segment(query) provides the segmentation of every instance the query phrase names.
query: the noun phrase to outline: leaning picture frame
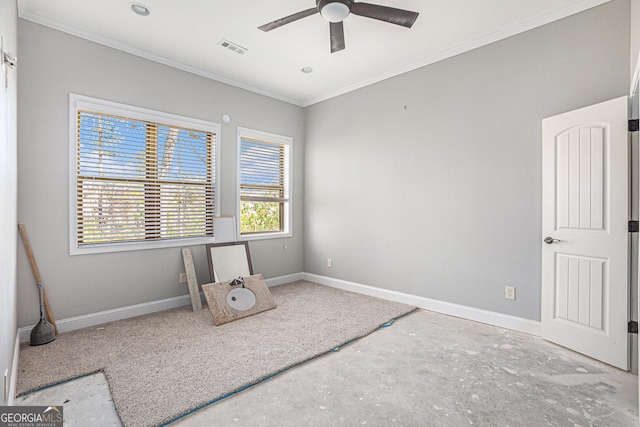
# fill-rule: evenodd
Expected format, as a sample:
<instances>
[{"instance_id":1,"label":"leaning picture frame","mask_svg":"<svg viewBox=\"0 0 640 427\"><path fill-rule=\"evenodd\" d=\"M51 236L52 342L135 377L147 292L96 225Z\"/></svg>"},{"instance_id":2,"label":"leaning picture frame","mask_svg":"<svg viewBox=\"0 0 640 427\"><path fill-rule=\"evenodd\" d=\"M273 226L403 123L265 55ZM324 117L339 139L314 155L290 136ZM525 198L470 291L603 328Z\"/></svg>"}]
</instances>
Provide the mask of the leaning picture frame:
<instances>
[{"instance_id":1,"label":"leaning picture frame","mask_svg":"<svg viewBox=\"0 0 640 427\"><path fill-rule=\"evenodd\" d=\"M253 271L248 242L242 241L240 242L231 242L207 244L206 248L210 277L210 282L223 282L232 280L239 277L245 277L253 275Z\"/></svg>"}]
</instances>

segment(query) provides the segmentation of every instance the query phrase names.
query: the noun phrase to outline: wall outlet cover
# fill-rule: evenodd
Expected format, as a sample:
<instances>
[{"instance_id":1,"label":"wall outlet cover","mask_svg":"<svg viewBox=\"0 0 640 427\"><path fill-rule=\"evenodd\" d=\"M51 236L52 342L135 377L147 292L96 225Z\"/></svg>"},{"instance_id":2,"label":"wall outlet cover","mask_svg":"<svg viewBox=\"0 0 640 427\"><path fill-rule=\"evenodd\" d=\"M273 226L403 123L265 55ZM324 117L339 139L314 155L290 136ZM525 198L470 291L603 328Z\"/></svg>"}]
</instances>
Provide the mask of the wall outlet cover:
<instances>
[{"instance_id":1,"label":"wall outlet cover","mask_svg":"<svg viewBox=\"0 0 640 427\"><path fill-rule=\"evenodd\" d=\"M515 287L509 286L505 286L505 299L511 300L515 300Z\"/></svg>"}]
</instances>

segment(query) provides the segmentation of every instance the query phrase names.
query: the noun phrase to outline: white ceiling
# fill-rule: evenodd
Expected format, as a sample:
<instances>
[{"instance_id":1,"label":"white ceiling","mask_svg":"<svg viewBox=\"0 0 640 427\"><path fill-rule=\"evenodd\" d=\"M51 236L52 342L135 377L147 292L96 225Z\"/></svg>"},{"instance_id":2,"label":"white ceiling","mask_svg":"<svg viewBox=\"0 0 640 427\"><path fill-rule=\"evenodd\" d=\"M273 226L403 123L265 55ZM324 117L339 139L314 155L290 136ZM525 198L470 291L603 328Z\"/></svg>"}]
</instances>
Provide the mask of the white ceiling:
<instances>
[{"instance_id":1,"label":"white ceiling","mask_svg":"<svg viewBox=\"0 0 640 427\"><path fill-rule=\"evenodd\" d=\"M354 15L349 16L344 22L346 50L330 54L329 25L318 13L269 32L258 31L257 26L315 6L315 0L140 0L152 11L148 17L139 16L130 11L131 0L18 0L19 14L22 18L191 72L302 106L306 106L533 28L601 4L610 0L367 0L372 3L420 12L419 18L411 29ZM248 50L242 55L217 45L224 38ZM314 68L311 74L301 73L303 67Z\"/></svg>"}]
</instances>

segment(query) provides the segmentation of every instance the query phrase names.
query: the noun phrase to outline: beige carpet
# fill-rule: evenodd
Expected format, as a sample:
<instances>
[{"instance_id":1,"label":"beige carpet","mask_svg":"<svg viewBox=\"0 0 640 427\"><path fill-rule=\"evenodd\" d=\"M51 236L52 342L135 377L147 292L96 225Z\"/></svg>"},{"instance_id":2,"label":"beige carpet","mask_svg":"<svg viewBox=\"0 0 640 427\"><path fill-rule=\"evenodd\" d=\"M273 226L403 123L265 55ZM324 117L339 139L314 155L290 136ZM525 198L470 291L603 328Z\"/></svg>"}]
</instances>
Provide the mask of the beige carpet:
<instances>
[{"instance_id":1,"label":"beige carpet","mask_svg":"<svg viewBox=\"0 0 640 427\"><path fill-rule=\"evenodd\" d=\"M412 311L414 307L356 294L306 282L298 282L270 288L278 308L257 315L215 327L209 309L194 313L187 307L115 322L92 328L61 334L50 344L36 347L22 346L19 360L18 395L33 390L98 371L105 371L121 421L126 427L151 426L166 423L240 389L374 331L387 322Z\"/></svg>"}]
</instances>

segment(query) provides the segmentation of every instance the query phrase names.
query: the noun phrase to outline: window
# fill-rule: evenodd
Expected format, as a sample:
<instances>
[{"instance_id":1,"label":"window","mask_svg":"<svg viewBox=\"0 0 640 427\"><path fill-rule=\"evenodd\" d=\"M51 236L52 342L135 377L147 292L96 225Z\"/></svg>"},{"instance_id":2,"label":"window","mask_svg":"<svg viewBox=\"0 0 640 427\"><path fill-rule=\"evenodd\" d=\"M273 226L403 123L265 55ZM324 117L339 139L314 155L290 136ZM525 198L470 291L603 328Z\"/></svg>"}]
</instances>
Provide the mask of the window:
<instances>
[{"instance_id":1,"label":"window","mask_svg":"<svg viewBox=\"0 0 640 427\"><path fill-rule=\"evenodd\" d=\"M238 128L238 135L239 183L240 187L238 209L239 225L241 238L246 239L279 237L291 235L290 170L291 138L242 128Z\"/></svg>"},{"instance_id":2,"label":"window","mask_svg":"<svg viewBox=\"0 0 640 427\"><path fill-rule=\"evenodd\" d=\"M71 189L70 193L71 209L70 222L72 254L114 251L184 245L184 239L192 239L187 244L211 243L213 235L213 219L216 209L216 141L220 132L217 124L75 95L71 95Z\"/></svg>"}]
</instances>

